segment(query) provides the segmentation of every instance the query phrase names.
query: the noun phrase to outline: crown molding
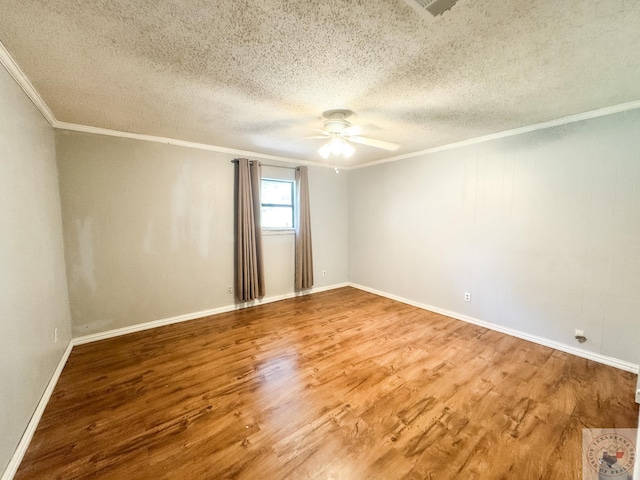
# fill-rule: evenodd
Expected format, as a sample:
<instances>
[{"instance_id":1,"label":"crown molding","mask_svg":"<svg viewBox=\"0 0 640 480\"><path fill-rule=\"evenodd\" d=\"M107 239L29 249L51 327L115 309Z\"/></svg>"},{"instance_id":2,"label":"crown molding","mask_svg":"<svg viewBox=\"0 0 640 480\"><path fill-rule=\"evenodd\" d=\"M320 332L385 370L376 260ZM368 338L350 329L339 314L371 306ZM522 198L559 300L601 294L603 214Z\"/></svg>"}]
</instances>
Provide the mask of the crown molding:
<instances>
[{"instance_id":1,"label":"crown molding","mask_svg":"<svg viewBox=\"0 0 640 480\"><path fill-rule=\"evenodd\" d=\"M435 147L419 151L391 157L356 165L337 165L340 170L353 170L417 157L437 152L481 143L582 121L640 108L640 100L616 105L526 126ZM53 120L52 124L53 128L89 133L148 141L236 155L241 155L254 158L328 168L336 168L335 164L302 160L293 158L270 155L257 152L238 150L230 148L175 139L120 131L63 122L59 122L51 116ZM45 108L46 104L38 97Z\"/></svg>"},{"instance_id":2,"label":"crown molding","mask_svg":"<svg viewBox=\"0 0 640 480\"><path fill-rule=\"evenodd\" d=\"M578 122L586 120L623 112L638 109L640 108L640 100L638 100L572 115L548 121L517 128L470 139L430 148L415 152L386 158L358 165L353 168L363 168L381 164L393 162L425 155L445 150L453 149L517 135L550 128Z\"/></svg>"},{"instance_id":3,"label":"crown molding","mask_svg":"<svg viewBox=\"0 0 640 480\"><path fill-rule=\"evenodd\" d=\"M53 128L88 133L160 143L253 158L326 168L336 168L335 164L311 161L265 154L257 152L248 151L164 137L140 134L58 121L34 87L12 57L4 45L0 41L0 62L23 90ZM419 151L391 157L356 165L336 165L341 170L352 170L421 156L437 152L485 142L577 122L640 108L640 100L630 102L568 116L557 119L539 123L435 147Z\"/></svg>"},{"instance_id":4,"label":"crown molding","mask_svg":"<svg viewBox=\"0 0 640 480\"><path fill-rule=\"evenodd\" d=\"M200 143L181 140L172 138L140 134L77 124L56 121L54 127L58 129L116 137L130 139L146 141L215 152L238 156L248 157L254 159L270 160L274 161L327 168L334 168L334 166L329 164L309 161L294 158L271 155L257 152L236 149Z\"/></svg>"},{"instance_id":5,"label":"crown molding","mask_svg":"<svg viewBox=\"0 0 640 480\"><path fill-rule=\"evenodd\" d=\"M236 156L244 156L259 159L327 168L335 168L330 164L310 161L294 158L271 155L261 153L180 140L171 138L125 132L115 130L63 122L58 121L30 81L17 64L2 42L0 40L0 62L53 128L88 133L160 143L228 154ZM353 167L340 167L346 170Z\"/></svg>"},{"instance_id":6,"label":"crown molding","mask_svg":"<svg viewBox=\"0 0 640 480\"><path fill-rule=\"evenodd\" d=\"M0 40L0 62L38 109L48 122L54 129L57 121L52 113L44 101L24 73L13 59L12 57L2 42Z\"/></svg>"}]
</instances>

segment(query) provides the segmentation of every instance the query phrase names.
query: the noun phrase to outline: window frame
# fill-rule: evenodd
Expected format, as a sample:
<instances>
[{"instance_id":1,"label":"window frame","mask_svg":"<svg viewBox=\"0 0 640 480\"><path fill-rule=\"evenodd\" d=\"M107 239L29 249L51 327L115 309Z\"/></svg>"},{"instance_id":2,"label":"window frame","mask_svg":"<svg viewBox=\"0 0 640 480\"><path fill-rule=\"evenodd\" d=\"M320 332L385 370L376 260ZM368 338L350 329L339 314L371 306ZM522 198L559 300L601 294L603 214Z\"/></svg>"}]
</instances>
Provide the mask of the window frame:
<instances>
[{"instance_id":1,"label":"window frame","mask_svg":"<svg viewBox=\"0 0 640 480\"><path fill-rule=\"evenodd\" d=\"M263 176L261 179L260 205L261 209L261 229L264 233L271 234L288 234L295 231L295 223L296 219L295 214L296 205L295 196L295 181L290 179L276 178ZM291 189L291 204L283 204L263 203L263 190L262 186L264 181L269 182L289 184ZM291 227L277 226L276 227L270 226L264 226L262 223L262 209L265 207L276 208L280 207L285 208L291 208Z\"/></svg>"}]
</instances>

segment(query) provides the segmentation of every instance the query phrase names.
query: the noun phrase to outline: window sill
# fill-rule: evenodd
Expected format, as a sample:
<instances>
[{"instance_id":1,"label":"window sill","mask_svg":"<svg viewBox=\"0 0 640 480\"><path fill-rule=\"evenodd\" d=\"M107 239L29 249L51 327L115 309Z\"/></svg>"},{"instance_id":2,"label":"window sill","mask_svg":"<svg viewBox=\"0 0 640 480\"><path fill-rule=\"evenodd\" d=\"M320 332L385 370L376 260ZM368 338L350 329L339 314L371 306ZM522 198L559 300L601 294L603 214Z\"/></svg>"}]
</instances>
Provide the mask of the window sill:
<instances>
[{"instance_id":1,"label":"window sill","mask_svg":"<svg viewBox=\"0 0 640 480\"><path fill-rule=\"evenodd\" d=\"M282 235L295 235L295 229L264 229L263 227L262 232L263 236Z\"/></svg>"}]
</instances>

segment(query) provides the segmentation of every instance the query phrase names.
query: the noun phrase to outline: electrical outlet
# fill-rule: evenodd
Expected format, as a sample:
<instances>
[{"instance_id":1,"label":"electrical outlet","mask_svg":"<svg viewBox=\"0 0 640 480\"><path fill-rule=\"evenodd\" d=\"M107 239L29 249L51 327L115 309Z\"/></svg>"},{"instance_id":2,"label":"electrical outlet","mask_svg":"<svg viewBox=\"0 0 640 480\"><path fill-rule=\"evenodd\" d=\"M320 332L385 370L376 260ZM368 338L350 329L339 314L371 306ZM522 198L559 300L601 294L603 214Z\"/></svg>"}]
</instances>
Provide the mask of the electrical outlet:
<instances>
[{"instance_id":1,"label":"electrical outlet","mask_svg":"<svg viewBox=\"0 0 640 480\"><path fill-rule=\"evenodd\" d=\"M577 338L578 337L584 337L584 331L579 329L575 329L575 334L573 335Z\"/></svg>"},{"instance_id":2,"label":"electrical outlet","mask_svg":"<svg viewBox=\"0 0 640 480\"><path fill-rule=\"evenodd\" d=\"M232 294L233 292L232 286L228 286L227 289L227 294Z\"/></svg>"},{"instance_id":3,"label":"electrical outlet","mask_svg":"<svg viewBox=\"0 0 640 480\"><path fill-rule=\"evenodd\" d=\"M472 301L471 300L471 294L469 292L465 292L464 296L464 300L468 302Z\"/></svg>"},{"instance_id":4,"label":"electrical outlet","mask_svg":"<svg viewBox=\"0 0 640 480\"><path fill-rule=\"evenodd\" d=\"M58 327L54 328L54 343L57 343L58 341L58 328L56 328Z\"/></svg>"},{"instance_id":5,"label":"electrical outlet","mask_svg":"<svg viewBox=\"0 0 640 480\"><path fill-rule=\"evenodd\" d=\"M322 276L325 277L327 276L327 270L322 270Z\"/></svg>"}]
</instances>

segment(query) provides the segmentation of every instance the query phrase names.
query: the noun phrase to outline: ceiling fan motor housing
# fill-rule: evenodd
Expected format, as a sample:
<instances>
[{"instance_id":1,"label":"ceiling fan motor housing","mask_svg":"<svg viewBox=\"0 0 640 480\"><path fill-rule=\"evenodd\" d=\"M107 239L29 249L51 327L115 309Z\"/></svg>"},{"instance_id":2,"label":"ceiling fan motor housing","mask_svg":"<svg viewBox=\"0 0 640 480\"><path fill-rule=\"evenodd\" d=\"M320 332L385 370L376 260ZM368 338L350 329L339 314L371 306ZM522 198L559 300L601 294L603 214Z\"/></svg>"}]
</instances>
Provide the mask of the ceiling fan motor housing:
<instances>
[{"instance_id":1,"label":"ceiling fan motor housing","mask_svg":"<svg viewBox=\"0 0 640 480\"><path fill-rule=\"evenodd\" d=\"M399 144L363 137L351 129L351 123L345 119L354 114L351 110L336 109L325 111L322 116L326 119L323 123L325 128L321 136L316 138L330 139L330 142L324 145L318 152L326 159L331 152L336 156L339 152L347 158L353 154L354 150L350 142L356 143L390 151L394 151L400 147Z\"/></svg>"},{"instance_id":2,"label":"ceiling fan motor housing","mask_svg":"<svg viewBox=\"0 0 640 480\"><path fill-rule=\"evenodd\" d=\"M323 123L325 128L327 132L332 133L340 133L347 128L351 126L350 122L345 119L353 113L348 110L330 110L323 113L323 115L327 120Z\"/></svg>"},{"instance_id":3,"label":"ceiling fan motor housing","mask_svg":"<svg viewBox=\"0 0 640 480\"><path fill-rule=\"evenodd\" d=\"M327 131L331 133L339 133L350 126L350 122L343 120L328 120L324 122L324 126Z\"/></svg>"}]
</instances>

